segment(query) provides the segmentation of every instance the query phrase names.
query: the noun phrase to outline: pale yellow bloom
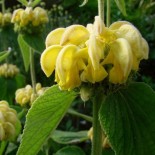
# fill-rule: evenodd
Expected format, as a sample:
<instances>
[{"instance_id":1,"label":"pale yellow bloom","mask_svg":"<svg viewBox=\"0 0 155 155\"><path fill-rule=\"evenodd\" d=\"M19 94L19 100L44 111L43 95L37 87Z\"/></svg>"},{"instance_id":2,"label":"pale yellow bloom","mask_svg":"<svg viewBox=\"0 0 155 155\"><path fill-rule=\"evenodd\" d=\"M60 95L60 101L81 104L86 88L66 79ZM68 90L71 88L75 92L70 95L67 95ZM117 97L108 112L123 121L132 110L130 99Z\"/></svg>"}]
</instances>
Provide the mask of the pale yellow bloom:
<instances>
[{"instance_id":1,"label":"pale yellow bloom","mask_svg":"<svg viewBox=\"0 0 155 155\"><path fill-rule=\"evenodd\" d=\"M84 63L83 60L87 52L87 50L83 49L86 47L85 43L86 41L89 37L89 33L85 27L80 25L73 25L66 28L59 28L49 33L49 34L46 39L46 48L41 57L41 66L44 72L47 76L50 76L53 72L55 68L55 80L59 85L62 89L71 89L77 87L81 84L80 73L80 72L83 68Z\"/></svg>"},{"instance_id":2,"label":"pale yellow bloom","mask_svg":"<svg viewBox=\"0 0 155 155\"><path fill-rule=\"evenodd\" d=\"M120 84L126 82L127 79L131 71L132 70L133 70L137 71L139 67L139 64L142 59L147 59L148 57L148 45L144 38L142 37L140 33L131 23L124 21L116 22L112 24L109 28L105 26L103 22L98 18L100 17L96 17L93 25L89 24L87 27L90 33L90 39L89 39L87 44L89 51L89 56L91 60L94 70L97 70L99 67L101 63L102 66L109 65L113 65L106 70L109 71L109 81L115 84L120 83Z\"/></svg>"},{"instance_id":3,"label":"pale yellow bloom","mask_svg":"<svg viewBox=\"0 0 155 155\"><path fill-rule=\"evenodd\" d=\"M66 28L60 28L56 29L49 33L46 39L46 48L41 56L41 65L42 69L48 78L55 69L55 81L57 82L61 89L67 89L69 90L80 86L82 82L87 82L94 83L103 81L108 76L110 83L118 84L125 83L132 70L137 71L139 66L140 60L148 58L148 44L137 29L130 23L125 21L113 23L109 28L105 26L101 19L97 16L95 20L94 24L89 24L85 27L81 25L73 25Z\"/></svg>"},{"instance_id":4,"label":"pale yellow bloom","mask_svg":"<svg viewBox=\"0 0 155 155\"><path fill-rule=\"evenodd\" d=\"M24 9L18 9L13 12L13 16L11 21L15 24L15 30L23 33L34 33L41 32L44 26L48 21L48 16L45 10L39 7L34 8L34 9L31 7L26 7L25 11Z\"/></svg>"}]
</instances>

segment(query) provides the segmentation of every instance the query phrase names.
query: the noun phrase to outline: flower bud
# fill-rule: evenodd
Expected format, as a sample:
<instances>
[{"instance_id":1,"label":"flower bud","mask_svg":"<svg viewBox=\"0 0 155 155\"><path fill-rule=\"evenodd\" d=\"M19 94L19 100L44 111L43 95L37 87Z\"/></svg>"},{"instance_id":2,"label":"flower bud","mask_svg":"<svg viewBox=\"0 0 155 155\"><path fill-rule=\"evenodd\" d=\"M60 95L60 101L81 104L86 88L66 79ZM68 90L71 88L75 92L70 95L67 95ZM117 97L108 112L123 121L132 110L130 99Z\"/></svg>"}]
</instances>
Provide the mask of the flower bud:
<instances>
[{"instance_id":1,"label":"flower bud","mask_svg":"<svg viewBox=\"0 0 155 155\"><path fill-rule=\"evenodd\" d=\"M82 87L80 90L80 96L83 102L84 101L85 102L89 100L91 95L91 89L87 87Z\"/></svg>"},{"instance_id":2,"label":"flower bud","mask_svg":"<svg viewBox=\"0 0 155 155\"><path fill-rule=\"evenodd\" d=\"M19 73L19 69L17 68L18 67L12 64L8 64L6 63L0 66L0 76L3 77L7 78L11 77L11 78L15 76Z\"/></svg>"},{"instance_id":3,"label":"flower bud","mask_svg":"<svg viewBox=\"0 0 155 155\"><path fill-rule=\"evenodd\" d=\"M19 131L17 129L16 125L18 124L20 127L20 121L18 119L17 114L15 110L9 107L9 104L5 101L0 101L0 141L7 140L12 140L17 136Z\"/></svg>"}]
</instances>

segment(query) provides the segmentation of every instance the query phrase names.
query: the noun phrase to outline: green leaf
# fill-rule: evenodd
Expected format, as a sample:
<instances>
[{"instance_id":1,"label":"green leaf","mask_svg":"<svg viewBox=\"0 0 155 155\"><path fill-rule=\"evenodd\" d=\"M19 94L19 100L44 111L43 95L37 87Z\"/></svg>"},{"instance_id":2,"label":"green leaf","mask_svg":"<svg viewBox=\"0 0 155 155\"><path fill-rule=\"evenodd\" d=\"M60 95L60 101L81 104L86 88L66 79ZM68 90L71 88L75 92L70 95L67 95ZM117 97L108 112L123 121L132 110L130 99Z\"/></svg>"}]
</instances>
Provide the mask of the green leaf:
<instances>
[{"instance_id":1,"label":"green leaf","mask_svg":"<svg viewBox=\"0 0 155 155\"><path fill-rule=\"evenodd\" d=\"M4 100L7 93L7 82L5 78L1 77L0 78L0 100Z\"/></svg>"},{"instance_id":2,"label":"green leaf","mask_svg":"<svg viewBox=\"0 0 155 155\"><path fill-rule=\"evenodd\" d=\"M82 7L85 5L87 5L85 4L89 1L87 0L83 0L83 3L79 6Z\"/></svg>"},{"instance_id":3,"label":"green leaf","mask_svg":"<svg viewBox=\"0 0 155 155\"><path fill-rule=\"evenodd\" d=\"M10 51L2 51L4 52L0 52L0 62L6 59L10 53Z\"/></svg>"},{"instance_id":4,"label":"green leaf","mask_svg":"<svg viewBox=\"0 0 155 155\"><path fill-rule=\"evenodd\" d=\"M114 151L112 149L108 148L104 148L102 152L102 155L115 155Z\"/></svg>"},{"instance_id":5,"label":"green leaf","mask_svg":"<svg viewBox=\"0 0 155 155\"><path fill-rule=\"evenodd\" d=\"M126 10L125 1L123 0L115 0L115 2L117 5L119 9L125 17L126 16L127 16Z\"/></svg>"},{"instance_id":6,"label":"green leaf","mask_svg":"<svg viewBox=\"0 0 155 155\"><path fill-rule=\"evenodd\" d=\"M133 83L128 86L108 95L101 107L99 114L101 125L108 137L111 145L117 155L154 155L155 153L155 97L155 92L147 85L143 83Z\"/></svg>"},{"instance_id":7,"label":"green leaf","mask_svg":"<svg viewBox=\"0 0 155 155\"><path fill-rule=\"evenodd\" d=\"M84 151L80 148L76 146L69 146L65 147L61 149L57 152L56 151L55 155L85 155Z\"/></svg>"},{"instance_id":8,"label":"green leaf","mask_svg":"<svg viewBox=\"0 0 155 155\"><path fill-rule=\"evenodd\" d=\"M57 131L54 131L54 132L51 137L52 137L52 139L58 143L65 144L79 143L85 141L89 139L87 135L87 133L88 131L71 132L64 131L55 130Z\"/></svg>"},{"instance_id":9,"label":"green leaf","mask_svg":"<svg viewBox=\"0 0 155 155\"><path fill-rule=\"evenodd\" d=\"M15 77L17 88L19 88L24 87L25 83L26 80L24 75L20 74L17 74Z\"/></svg>"},{"instance_id":10,"label":"green leaf","mask_svg":"<svg viewBox=\"0 0 155 155\"><path fill-rule=\"evenodd\" d=\"M27 4L29 3L25 0L18 0L19 2L25 6L29 5Z\"/></svg>"},{"instance_id":11,"label":"green leaf","mask_svg":"<svg viewBox=\"0 0 155 155\"><path fill-rule=\"evenodd\" d=\"M30 63L30 49L29 45L24 41L26 40L24 40L22 35L19 35L18 38L18 44L19 44L23 59L26 72L27 71L28 71Z\"/></svg>"},{"instance_id":12,"label":"green leaf","mask_svg":"<svg viewBox=\"0 0 155 155\"><path fill-rule=\"evenodd\" d=\"M65 114L67 110L76 96L75 92L71 91L62 91L57 87L59 86L52 86L41 96L34 102L27 115L26 120L25 128L23 134L21 144L18 151L17 155L26 155L24 154L31 155L35 155L40 149L43 144L47 139L51 133L53 131L54 131L57 126Z\"/></svg>"},{"instance_id":13,"label":"green leaf","mask_svg":"<svg viewBox=\"0 0 155 155\"><path fill-rule=\"evenodd\" d=\"M40 0L34 0L31 4L32 7L34 7L40 3L42 1Z\"/></svg>"},{"instance_id":14,"label":"green leaf","mask_svg":"<svg viewBox=\"0 0 155 155\"><path fill-rule=\"evenodd\" d=\"M44 38L40 35L26 34L25 35L24 33L23 38L28 45L35 50L41 53L41 51L42 53L45 48L45 42Z\"/></svg>"}]
</instances>

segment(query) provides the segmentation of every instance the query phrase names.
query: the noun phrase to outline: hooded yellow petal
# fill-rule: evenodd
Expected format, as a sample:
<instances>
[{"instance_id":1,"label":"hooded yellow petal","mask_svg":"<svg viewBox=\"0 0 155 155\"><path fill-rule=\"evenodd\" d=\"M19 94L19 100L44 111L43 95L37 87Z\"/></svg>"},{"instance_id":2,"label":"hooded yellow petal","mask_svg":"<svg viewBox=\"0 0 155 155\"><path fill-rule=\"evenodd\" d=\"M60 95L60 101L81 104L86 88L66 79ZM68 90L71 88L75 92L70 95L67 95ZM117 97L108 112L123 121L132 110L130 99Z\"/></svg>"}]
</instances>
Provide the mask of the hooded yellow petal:
<instances>
[{"instance_id":1,"label":"hooded yellow petal","mask_svg":"<svg viewBox=\"0 0 155 155\"><path fill-rule=\"evenodd\" d=\"M69 70L68 71L66 74L66 81L64 82L61 81L58 83L62 90L70 90L76 87L80 86L81 82L79 75L79 71L77 67L78 66L75 66L73 67Z\"/></svg>"},{"instance_id":2,"label":"hooded yellow petal","mask_svg":"<svg viewBox=\"0 0 155 155\"><path fill-rule=\"evenodd\" d=\"M132 25L130 25L124 24L126 25L122 25L119 29L118 32L118 36L119 38L123 38L127 40L129 43L131 47L132 51L132 52L138 59L142 59L143 57L142 39L142 37L140 33L137 28Z\"/></svg>"},{"instance_id":3,"label":"hooded yellow petal","mask_svg":"<svg viewBox=\"0 0 155 155\"><path fill-rule=\"evenodd\" d=\"M89 32L88 31L84 26L80 25L72 25L68 27L67 27L62 37L60 44L62 45L71 44L78 45L78 46L82 44L86 44L84 43L88 40L89 36Z\"/></svg>"},{"instance_id":4,"label":"hooded yellow petal","mask_svg":"<svg viewBox=\"0 0 155 155\"><path fill-rule=\"evenodd\" d=\"M91 63L91 61L86 68L82 73L81 76L81 80L85 82L89 81L90 82L92 83L99 82L105 79L106 76L107 78L108 73L106 71L103 66L100 65L98 69L96 70L95 71L93 67Z\"/></svg>"},{"instance_id":5,"label":"hooded yellow petal","mask_svg":"<svg viewBox=\"0 0 155 155\"><path fill-rule=\"evenodd\" d=\"M24 11L24 9L18 9L14 11L13 14L11 22L14 23L22 21L21 20L21 15Z\"/></svg>"},{"instance_id":6,"label":"hooded yellow petal","mask_svg":"<svg viewBox=\"0 0 155 155\"><path fill-rule=\"evenodd\" d=\"M115 23L111 24L109 28L112 30L116 30L120 28L121 26L126 24L131 25L132 25L130 22L126 21L120 21L116 22L113 22Z\"/></svg>"},{"instance_id":7,"label":"hooded yellow petal","mask_svg":"<svg viewBox=\"0 0 155 155\"><path fill-rule=\"evenodd\" d=\"M105 25L101 18L99 16L95 16L94 28L94 32L96 36L102 35L103 34L105 29Z\"/></svg>"},{"instance_id":8,"label":"hooded yellow petal","mask_svg":"<svg viewBox=\"0 0 155 155\"><path fill-rule=\"evenodd\" d=\"M142 38L142 45L143 53L143 57L144 59L148 59L149 49L149 48L148 44L144 38Z\"/></svg>"},{"instance_id":9,"label":"hooded yellow petal","mask_svg":"<svg viewBox=\"0 0 155 155\"><path fill-rule=\"evenodd\" d=\"M60 41L65 30L65 28L58 28L54 30L49 33L46 38L45 45L46 43L46 48L52 45L59 45L60 43Z\"/></svg>"},{"instance_id":10,"label":"hooded yellow petal","mask_svg":"<svg viewBox=\"0 0 155 155\"><path fill-rule=\"evenodd\" d=\"M93 26L94 28L93 24L87 24L87 26L86 27L90 34L93 33L93 29L94 31Z\"/></svg>"},{"instance_id":11,"label":"hooded yellow petal","mask_svg":"<svg viewBox=\"0 0 155 155\"><path fill-rule=\"evenodd\" d=\"M124 38L120 38L116 40L111 46L111 51L113 52L115 61L114 63L114 67L115 65L120 66L121 71L122 69L123 77L128 77L129 73L130 74L133 62L133 58L130 46L127 40L123 39Z\"/></svg>"},{"instance_id":12,"label":"hooded yellow petal","mask_svg":"<svg viewBox=\"0 0 155 155\"><path fill-rule=\"evenodd\" d=\"M76 53L78 49L77 46L73 45L66 45L61 51L57 58L56 65L56 71L61 82L63 83L67 82L66 81L67 72L74 66L76 62L75 59L74 60L76 54L74 53Z\"/></svg>"},{"instance_id":13,"label":"hooded yellow petal","mask_svg":"<svg viewBox=\"0 0 155 155\"><path fill-rule=\"evenodd\" d=\"M124 77L121 67L120 68L119 64L117 64L110 70L109 75L109 81L112 83L117 84L121 84L125 82L126 82L127 78Z\"/></svg>"},{"instance_id":14,"label":"hooded yellow petal","mask_svg":"<svg viewBox=\"0 0 155 155\"><path fill-rule=\"evenodd\" d=\"M92 65L95 70L98 70L99 68L100 60L104 58L104 45L102 41L97 38L96 37L93 33L92 35L91 33L89 41L87 43L88 48L88 52Z\"/></svg>"},{"instance_id":15,"label":"hooded yellow petal","mask_svg":"<svg viewBox=\"0 0 155 155\"><path fill-rule=\"evenodd\" d=\"M56 60L59 53L62 48L62 46L58 45L55 45L51 46L44 50L43 54L42 52L40 63L41 61L41 67L44 72L48 78L50 75L51 75L55 68Z\"/></svg>"}]
</instances>

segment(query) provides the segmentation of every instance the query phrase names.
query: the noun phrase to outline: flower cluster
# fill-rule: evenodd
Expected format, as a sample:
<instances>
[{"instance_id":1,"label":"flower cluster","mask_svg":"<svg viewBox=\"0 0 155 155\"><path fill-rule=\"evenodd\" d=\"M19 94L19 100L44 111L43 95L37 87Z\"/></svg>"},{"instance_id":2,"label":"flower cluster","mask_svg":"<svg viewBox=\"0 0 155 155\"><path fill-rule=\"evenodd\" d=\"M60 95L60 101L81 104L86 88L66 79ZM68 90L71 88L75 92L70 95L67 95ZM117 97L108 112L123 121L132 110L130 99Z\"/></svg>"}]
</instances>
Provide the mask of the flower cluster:
<instances>
[{"instance_id":1,"label":"flower cluster","mask_svg":"<svg viewBox=\"0 0 155 155\"><path fill-rule=\"evenodd\" d=\"M0 101L0 141L7 140L11 140L15 138L13 137L16 137L18 133L17 134L16 128L17 124L20 125L20 122L17 116L17 114L15 110L9 107L9 104L5 101Z\"/></svg>"},{"instance_id":2,"label":"flower cluster","mask_svg":"<svg viewBox=\"0 0 155 155\"><path fill-rule=\"evenodd\" d=\"M132 70L138 71L140 60L148 58L148 45L145 39L141 35L137 28L130 23L126 21L121 21L113 23L110 27L106 27L102 20L96 15L94 24L89 24L85 27L81 25L73 25L66 28L60 28L56 29L49 33L46 39L46 48L41 56L41 65L42 69L48 78L55 69L55 80L59 85L61 89L67 89L69 90L74 88L80 86L82 82L87 82L94 83L103 81L105 78L109 79L109 82L115 84L121 84L127 81L128 77Z\"/></svg>"},{"instance_id":3,"label":"flower cluster","mask_svg":"<svg viewBox=\"0 0 155 155\"><path fill-rule=\"evenodd\" d=\"M4 63L5 64L0 65L0 77L4 77L7 78L11 77L11 78L15 76L19 73L19 70L16 65Z\"/></svg>"},{"instance_id":4,"label":"flower cluster","mask_svg":"<svg viewBox=\"0 0 155 155\"><path fill-rule=\"evenodd\" d=\"M48 12L50 19L49 24L50 22L51 27L55 27L53 28L60 26L67 26L74 22L77 22L77 19L73 19L73 18L69 13L68 15L68 11L63 8L63 6L54 4Z\"/></svg>"},{"instance_id":5,"label":"flower cluster","mask_svg":"<svg viewBox=\"0 0 155 155\"><path fill-rule=\"evenodd\" d=\"M26 87L18 89L15 94L16 97L15 98L16 102L22 106L24 106L28 104L31 106L31 105L35 99L39 96L41 96L44 92L46 88L41 86L40 82L39 84L38 82L36 85L36 94L33 93L33 89L31 85L26 85Z\"/></svg>"},{"instance_id":6,"label":"flower cluster","mask_svg":"<svg viewBox=\"0 0 155 155\"><path fill-rule=\"evenodd\" d=\"M0 28L3 28L12 24L11 23L12 14L8 12L9 13L4 13L4 14L0 12Z\"/></svg>"},{"instance_id":7,"label":"flower cluster","mask_svg":"<svg viewBox=\"0 0 155 155\"><path fill-rule=\"evenodd\" d=\"M16 24L15 25L15 31L17 31L23 33L27 33L31 34L34 33L38 33L42 31L45 25L48 21L48 17L46 11L43 9L39 7L34 8L34 10L32 7L28 7L24 10L25 9L18 9L14 11L12 19L12 23Z\"/></svg>"}]
</instances>

